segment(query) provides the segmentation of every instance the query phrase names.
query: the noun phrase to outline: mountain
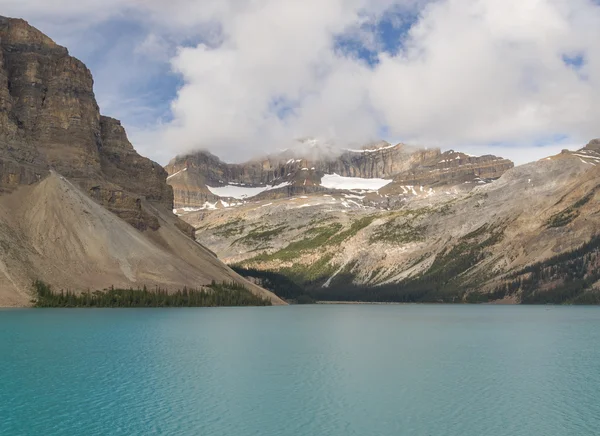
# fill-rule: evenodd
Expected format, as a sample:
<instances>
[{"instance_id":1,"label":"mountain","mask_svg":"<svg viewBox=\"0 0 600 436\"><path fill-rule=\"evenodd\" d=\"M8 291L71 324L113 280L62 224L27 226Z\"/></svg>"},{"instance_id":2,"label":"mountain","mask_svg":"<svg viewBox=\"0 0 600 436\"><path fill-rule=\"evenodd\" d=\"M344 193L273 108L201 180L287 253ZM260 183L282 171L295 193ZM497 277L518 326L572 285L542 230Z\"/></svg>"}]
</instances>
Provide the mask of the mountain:
<instances>
[{"instance_id":1,"label":"mountain","mask_svg":"<svg viewBox=\"0 0 600 436\"><path fill-rule=\"evenodd\" d=\"M332 190L285 198L265 199L257 197L235 207L187 212L180 216L196 228L196 238L245 275L257 277L284 277L302 289L289 298L305 296L319 300L357 300L376 301L546 303L600 303L600 140L594 140L576 152L568 151L525 165L503 170L504 161L493 157L475 158L453 151L436 155L436 151L420 151L431 154L395 176L387 185L370 191Z\"/></svg>"},{"instance_id":2,"label":"mountain","mask_svg":"<svg viewBox=\"0 0 600 436\"><path fill-rule=\"evenodd\" d=\"M0 305L27 305L31 297L31 283L38 278L58 288L77 291L115 286L125 287L158 286L173 290L186 286L195 288L222 281L242 283L259 296L268 296L276 303L282 302L277 297L245 280L215 258L212 253L193 240L194 229L173 215L173 191L166 182L167 172L158 164L141 156L135 151L119 121L100 114L93 91L93 78L86 66L45 35L22 20L0 17L0 247Z\"/></svg>"},{"instance_id":3,"label":"mountain","mask_svg":"<svg viewBox=\"0 0 600 436\"><path fill-rule=\"evenodd\" d=\"M299 146L299 150L287 150L279 154L241 164L227 164L212 154L202 151L174 158L165 168L169 174L168 183L173 187L175 198L174 205L176 209L192 209L235 206L252 197L261 198L279 198L335 190L354 189L371 190L373 186L378 188L390 183L387 191L392 192L408 185L431 188L497 178L514 165L511 161L493 156L476 157L452 151L442 153L440 149L421 149L401 144L392 145L386 142L366 146L362 149L344 150L336 152L330 148L320 147L315 142L308 147Z\"/></svg>"}]
</instances>

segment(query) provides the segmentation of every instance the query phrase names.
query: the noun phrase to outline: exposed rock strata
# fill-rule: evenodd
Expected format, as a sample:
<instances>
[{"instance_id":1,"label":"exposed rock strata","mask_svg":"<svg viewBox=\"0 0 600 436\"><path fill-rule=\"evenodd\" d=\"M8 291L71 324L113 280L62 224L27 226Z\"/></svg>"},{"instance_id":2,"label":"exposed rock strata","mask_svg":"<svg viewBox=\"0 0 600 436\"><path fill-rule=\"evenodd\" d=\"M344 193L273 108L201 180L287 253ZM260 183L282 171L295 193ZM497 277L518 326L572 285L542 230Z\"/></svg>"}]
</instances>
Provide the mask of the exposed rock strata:
<instances>
[{"instance_id":1,"label":"exposed rock strata","mask_svg":"<svg viewBox=\"0 0 600 436\"><path fill-rule=\"evenodd\" d=\"M336 174L346 177L375 178L394 178L396 184L432 186L443 184L457 184L477 179L495 179L514 166L511 161L493 156L474 157L452 151L443 153L438 149L420 149L401 144L393 145L383 142L374 147L358 150L347 150L335 157L330 154L308 158L298 157L295 153L287 152L242 164L227 164L212 154L202 151L173 159L165 168L169 174L168 182L174 189L176 208L191 207L200 207L206 202L216 202L219 198L211 193L207 186L216 187L231 183L258 186L283 183L290 184L286 188L263 193L257 198L278 198L284 196L302 195L324 190L320 187L321 177L326 174Z\"/></svg>"},{"instance_id":2,"label":"exposed rock strata","mask_svg":"<svg viewBox=\"0 0 600 436\"><path fill-rule=\"evenodd\" d=\"M99 202L139 229L155 228L159 224L152 214L143 210L142 199L155 203L165 209L172 209L173 196L171 187L165 183L167 174L160 165L139 155L128 140L119 121L100 115L93 91L93 75L82 62L70 56L66 48L60 46L23 20L0 17L0 192L11 192L19 185L37 182L52 169L77 182Z\"/></svg>"}]
</instances>

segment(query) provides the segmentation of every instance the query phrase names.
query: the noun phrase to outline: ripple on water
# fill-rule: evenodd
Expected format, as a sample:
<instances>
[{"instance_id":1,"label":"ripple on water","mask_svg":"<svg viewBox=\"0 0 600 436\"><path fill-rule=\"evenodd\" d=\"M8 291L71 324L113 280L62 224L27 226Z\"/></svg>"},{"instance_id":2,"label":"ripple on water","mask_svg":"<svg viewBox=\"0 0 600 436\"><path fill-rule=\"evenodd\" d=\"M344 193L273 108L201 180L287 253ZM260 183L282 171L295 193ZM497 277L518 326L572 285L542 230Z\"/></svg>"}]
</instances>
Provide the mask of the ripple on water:
<instances>
[{"instance_id":1,"label":"ripple on water","mask_svg":"<svg viewBox=\"0 0 600 436\"><path fill-rule=\"evenodd\" d=\"M597 435L600 424L600 308L453 306L393 306L327 306L221 309L91 310L0 310L0 435L130 435L134 434L303 436L338 435L582 436Z\"/></svg>"}]
</instances>

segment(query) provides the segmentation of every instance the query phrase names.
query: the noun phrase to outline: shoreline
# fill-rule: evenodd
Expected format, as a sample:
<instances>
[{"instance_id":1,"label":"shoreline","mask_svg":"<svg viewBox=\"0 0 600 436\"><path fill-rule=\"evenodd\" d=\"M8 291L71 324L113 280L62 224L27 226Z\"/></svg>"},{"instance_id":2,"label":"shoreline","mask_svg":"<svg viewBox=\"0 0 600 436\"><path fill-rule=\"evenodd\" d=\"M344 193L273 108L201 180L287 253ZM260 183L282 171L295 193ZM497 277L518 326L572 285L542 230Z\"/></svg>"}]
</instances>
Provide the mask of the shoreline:
<instances>
[{"instance_id":1,"label":"shoreline","mask_svg":"<svg viewBox=\"0 0 600 436\"><path fill-rule=\"evenodd\" d=\"M312 304L321 305L401 305L420 304L418 303L412 303L390 302L374 302L352 301L317 301Z\"/></svg>"}]
</instances>

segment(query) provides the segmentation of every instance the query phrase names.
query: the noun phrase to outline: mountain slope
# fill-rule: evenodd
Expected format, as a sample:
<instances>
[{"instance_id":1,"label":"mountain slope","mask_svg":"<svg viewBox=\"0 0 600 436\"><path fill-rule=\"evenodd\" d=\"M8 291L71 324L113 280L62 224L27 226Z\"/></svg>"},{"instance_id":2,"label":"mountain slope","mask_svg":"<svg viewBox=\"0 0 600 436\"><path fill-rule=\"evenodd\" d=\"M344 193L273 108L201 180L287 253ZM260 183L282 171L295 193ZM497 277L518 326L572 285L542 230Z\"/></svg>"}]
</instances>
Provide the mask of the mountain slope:
<instances>
[{"instance_id":1,"label":"mountain slope","mask_svg":"<svg viewBox=\"0 0 600 436\"><path fill-rule=\"evenodd\" d=\"M93 201L75 185L56 173L52 173L40 182L17 190L10 195L0 196L0 245L4 248L0 253L0 305L27 305L31 297L31 283L40 278L59 289L81 290L100 289L110 286L121 287L156 286L176 290L185 286L196 288L217 281L232 281L244 284L256 294L271 298L276 303L281 301L270 293L245 281L218 260L212 253L190 239L176 228L169 216L161 217L160 229L141 232Z\"/></svg>"},{"instance_id":2,"label":"mountain slope","mask_svg":"<svg viewBox=\"0 0 600 436\"><path fill-rule=\"evenodd\" d=\"M451 189L438 191L433 195L417 195L395 202L391 210L371 206L367 197L340 192L250 203L234 208L186 213L182 217L197 228L197 238L230 264L287 275L317 299L367 299L406 301L477 301L490 296L510 302L529 301L532 292L550 291L562 287L567 279L564 275L544 277L544 289L513 287L510 293L497 290L525 276L529 266L575 251L600 234L600 147L593 141L578 152L567 152L506 171L500 178L490 183L477 183L469 190ZM595 266L593 253L588 253L584 263L590 274ZM590 284L581 292L594 292ZM388 193L389 200L400 194Z\"/></svg>"}]
</instances>

